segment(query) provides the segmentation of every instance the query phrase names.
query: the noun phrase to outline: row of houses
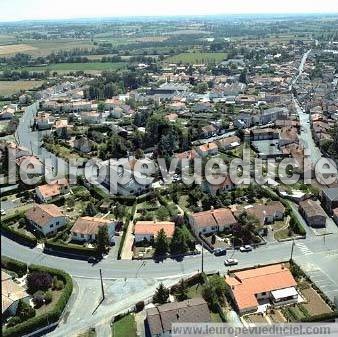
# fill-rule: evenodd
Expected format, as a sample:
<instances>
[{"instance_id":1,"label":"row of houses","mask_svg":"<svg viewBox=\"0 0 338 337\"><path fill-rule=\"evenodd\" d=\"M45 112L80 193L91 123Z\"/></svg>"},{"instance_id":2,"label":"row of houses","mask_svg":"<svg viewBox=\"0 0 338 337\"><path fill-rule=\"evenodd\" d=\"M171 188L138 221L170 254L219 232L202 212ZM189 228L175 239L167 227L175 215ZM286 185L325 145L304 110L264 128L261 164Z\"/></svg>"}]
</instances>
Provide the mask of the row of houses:
<instances>
[{"instance_id":1,"label":"row of houses","mask_svg":"<svg viewBox=\"0 0 338 337\"><path fill-rule=\"evenodd\" d=\"M53 204L34 204L25 214L27 220L34 228L45 236L49 236L57 233L61 229L65 227L68 221L67 218L59 207ZM110 243L114 242L115 229L117 224L116 220L111 220L86 216L77 219L71 229L71 236L72 240L82 242L92 242L96 240L99 228L105 226L107 227Z\"/></svg>"}]
</instances>

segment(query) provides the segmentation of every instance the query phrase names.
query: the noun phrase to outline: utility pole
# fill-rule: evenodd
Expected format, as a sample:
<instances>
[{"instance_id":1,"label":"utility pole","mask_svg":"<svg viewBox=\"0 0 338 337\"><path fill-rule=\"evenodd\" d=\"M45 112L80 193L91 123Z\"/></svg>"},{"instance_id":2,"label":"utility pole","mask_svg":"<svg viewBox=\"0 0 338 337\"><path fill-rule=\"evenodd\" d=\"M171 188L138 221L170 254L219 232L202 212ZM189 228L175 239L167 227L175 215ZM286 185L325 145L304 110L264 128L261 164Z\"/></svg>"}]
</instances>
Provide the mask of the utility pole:
<instances>
[{"instance_id":1,"label":"utility pole","mask_svg":"<svg viewBox=\"0 0 338 337\"><path fill-rule=\"evenodd\" d=\"M204 244L202 241L202 254L201 259L202 257L201 262L201 272L204 273Z\"/></svg>"},{"instance_id":2,"label":"utility pole","mask_svg":"<svg viewBox=\"0 0 338 337\"><path fill-rule=\"evenodd\" d=\"M101 285L102 295L102 302L105 298L104 288L102 276L102 271L101 269L99 270L100 274Z\"/></svg>"},{"instance_id":3,"label":"utility pole","mask_svg":"<svg viewBox=\"0 0 338 337\"><path fill-rule=\"evenodd\" d=\"M293 254L295 243L294 239L292 242L291 253L290 260L291 262L293 258Z\"/></svg>"}]
</instances>

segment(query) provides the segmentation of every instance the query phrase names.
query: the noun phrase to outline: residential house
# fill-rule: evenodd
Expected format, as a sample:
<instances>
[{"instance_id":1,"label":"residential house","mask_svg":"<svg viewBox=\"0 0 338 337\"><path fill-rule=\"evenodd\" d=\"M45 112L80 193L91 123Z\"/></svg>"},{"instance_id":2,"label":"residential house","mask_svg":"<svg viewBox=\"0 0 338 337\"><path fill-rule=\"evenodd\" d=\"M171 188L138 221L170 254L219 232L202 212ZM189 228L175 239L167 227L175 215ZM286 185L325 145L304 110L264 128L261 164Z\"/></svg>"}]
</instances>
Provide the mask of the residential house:
<instances>
[{"instance_id":1,"label":"residential house","mask_svg":"<svg viewBox=\"0 0 338 337\"><path fill-rule=\"evenodd\" d=\"M54 117L47 113L39 113L37 117L35 117L34 122L38 130L44 130L51 129L54 124Z\"/></svg>"},{"instance_id":2,"label":"residential house","mask_svg":"<svg viewBox=\"0 0 338 337\"><path fill-rule=\"evenodd\" d=\"M206 180L203 181L202 188L204 192L209 193L212 195L216 195L220 193L223 193L231 191L235 189L236 187L236 185L231 180L229 175L225 175L225 178L222 183L218 184L212 184Z\"/></svg>"},{"instance_id":3,"label":"residential house","mask_svg":"<svg viewBox=\"0 0 338 337\"><path fill-rule=\"evenodd\" d=\"M146 309L146 326L149 333L150 337L167 337L171 336L172 328L172 324L179 323L187 323L191 324L196 323L206 323L211 322L211 317L207 302L202 298L194 298L179 302L168 303L152 308Z\"/></svg>"},{"instance_id":4,"label":"residential house","mask_svg":"<svg viewBox=\"0 0 338 337\"><path fill-rule=\"evenodd\" d=\"M98 124L103 122L104 120L102 113L95 111L90 111L86 112L82 112L80 113L81 121L86 124Z\"/></svg>"},{"instance_id":5,"label":"residential house","mask_svg":"<svg viewBox=\"0 0 338 337\"><path fill-rule=\"evenodd\" d=\"M309 226L317 228L324 227L326 226L326 220L327 216L325 212L322 208L318 203L311 199L306 199L308 200L301 201L299 204L299 210L300 212L307 222Z\"/></svg>"},{"instance_id":6,"label":"residential house","mask_svg":"<svg viewBox=\"0 0 338 337\"><path fill-rule=\"evenodd\" d=\"M215 233L223 231L227 229L231 229L237 222L230 209L226 208L222 208L218 209L214 209L207 211L200 212L191 214L189 217L189 222L191 227L196 234L196 235L205 234Z\"/></svg>"},{"instance_id":7,"label":"residential house","mask_svg":"<svg viewBox=\"0 0 338 337\"><path fill-rule=\"evenodd\" d=\"M268 124L276 121L279 119L285 119L288 117L289 113L288 109L283 107L276 107L268 109L262 111L259 115L258 123L262 125Z\"/></svg>"},{"instance_id":8,"label":"residential house","mask_svg":"<svg viewBox=\"0 0 338 337\"><path fill-rule=\"evenodd\" d=\"M201 145L197 147L196 148L197 153L202 157L205 157L214 155L218 154L218 147L216 143L214 142L210 142L212 143L206 143L208 144Z\"/></svg>"},{"instance_id":9,"label":"residential house","mask_svg":"<svg viewBox=\"0 0 338 337\"><path fill-rule=\"evenodd\" d=\"M332 188L323 189L321 195L322 203L324 207L329 214L332 214L333 209L338 208L338 187L330 187Z\"/></svg>"},{"instance_id":10,"label":"residential house","mask_svg":"<svg viewBox=\"0 0 338 337\"><path fill-rule=\"evenodd\" d=\"M271 201L266 204L256 204L250 205L244 208L244 211L253 216L258 220L260 225L263 226L263 225L272 223L277 220L281 220L284 218L285 212L285 208L281 202L279 201ZM242 212L237 212L236 215L237 216Z\"/></svg>"},{"instance_id":11,"label":"residential house","mask_svg":"<svg viewBox=\"0 0 338 337\"><path fill-rule=\"evenodd\" d=\"M192 161L199 156L195 150L190 150L180 153L178 153L174 154L174 158L178 159L178 164L184 168L188 167L191 161Z\"/></svg>"},{"instance_id":12,"label":"residential house","mask_svg":"<svg viewBox=\"0 0 338 337\"><path fill-rule=\"evenodd\" d=\"M42 162L35 156L31 155L24 155L17 158L16 161L17 166L24 172L28 174L36 175L40 175L44 173L44 166ZM22 147L21 149L23 151L24 151Z\"/></svg>"},{"instance_id":13,"label":"residential house","mask_svg":"<svg viewBox=\"0 0 338 337\"><path fill-rule=\"evenodd\" d=\"M216 141L216 143L220 149L226 150L230 150L239 146L240 146L241 141L239 137L235 136L229 136L231 137L226 137Z\"/></svg>"},{"instance_id":14,"label":"residential house","mask_svg":"<svg viewBox=\"0 0 338 337\"><path fill-rule=\"evenodd\" d=\"M213 125L212 124L202 127L201 132L201 136L204 138L209 138L213 136L216 136L218 131L216 127Z\"/></svg>"},{"instance_id":15,"label":"residential house","mask_svg":"<svg viewBox=\"0 0 338 337\"><path fill-rule=\"evenodd\" d=\"M243 129L251 127L253 124L253 117L251 114L247 113L240 113L239 115L234 118L233 122L236 128Z\"/></svg>"},{"instance_id":16,"label":"residential house","mask_svg":"<svg viewBox=\"0 0 338 337\"><path fill-rule=\"evenodd\" d=\"M50 202L50 201L63 195L64 195L68 194L70 190L69 188L69 184L67 179L60 179L58 180L52 181L48 184L41 185L36 187L35 190L37 196L39 200L40 201L44 203Z\"/></svg>"},{"instance_id":17,"label":"residential house","mask_svg":"<svg viewBox=\"0 0 338 337\"><path fill-rule=\"evenodd\" d=\"M22 300L29 304L30 296L26 291L27 290L12 279L14 278L5 272L6 271L1 270L1 288L2 310L2 318L4 319L10 316L15 316L16 314L19 301Z\"/></svg>"},{"instance_id":18,"label":"residential house","mask_svg":"<svg viewBox=\"0 0 338 337\"><path fill-rule=\"evenodd\" d=\"M244 314L250 312L255 312L260 304L269 304L275 307L279 307L285 305L297 303L299 296L297 289L296 290L297 283L290 271L284 264L278 264L267 266L254 268L241 271L236 271L226 276L225 281L227 284L231 295L240 314Z\"/></svg>"},{"instance_id":19,"label":"residential house","mask_svg":"<svg viewBox=\"0 0 338 337\"><path fill-rule=\"evenodd\" d=\"M57 233L58 230L65 226L67 221L65 216L60 208L53 204L34 204L33 207L28 210L25 214L26 218L32 226L46 236Z\"/></svg>"},{"instance_id":20,"label":"residential house","mask_svg":"<svg viewBox=\"0 0 338 337\"><path fill-rule=\"evenodd\" d=\"M163 221L159 222L153 221L138 221L135 223L134 230L135 242L137 243L146 240L149 242L154 239L157 235L159 231L163 229L169 239L173 237L174 232L175 228L175 223L173 222L167 222Z\"/></svg>"},{"instance_id":21,"label":"residential house","mask_svg":"<svg viewBox=\"0 0 338 337\"><path fill-rule=\"evenodd\" d=\"M255 129L251 130L251 138L253 141L264 140L268 140L277 139L279 138L279 134L278 130L270 128L266 128L262 129Z\"/></svg>"},{"instance_id":22,"label":"residential house","mask_svg":"<svg viewBox=\"0 0 338 337\"><path fill-rule=\"evenodd\" d=\"M17 106L15 105L5 105L0 113L0 120L9 120L13 118L17 110Z\"/></svg>"},{"instance_id":23,"label":"residential house","mask_svg":"<svg viewBox=\"0 0 338 337\"><path fill-rule=\"evenodd\" d=\"M92 242L96 241L96 238L100 227L107 226L109 241L111 244L114 243L115 228L117 223L115 220L111 220L86 216L85 217L81 217L77 219L77 220L71 229L72 240L84 242Z\"/></svg>"}]
</instances>

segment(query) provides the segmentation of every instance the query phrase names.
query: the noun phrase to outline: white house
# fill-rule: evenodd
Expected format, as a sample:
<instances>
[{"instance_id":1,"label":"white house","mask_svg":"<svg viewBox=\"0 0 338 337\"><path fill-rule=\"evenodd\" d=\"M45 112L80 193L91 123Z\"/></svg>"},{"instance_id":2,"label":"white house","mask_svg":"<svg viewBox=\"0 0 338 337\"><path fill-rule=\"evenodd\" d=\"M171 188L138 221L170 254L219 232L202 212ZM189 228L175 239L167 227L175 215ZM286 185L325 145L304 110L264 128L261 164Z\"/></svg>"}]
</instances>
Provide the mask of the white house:
<instances>
[{"instance_id":1,"label":"white house","mask_svg":"<svg viewBox=\"0 0 338 337\"><path fill-rule=\"evenodd\" d=\"M27 211L25 215L30 224L39 231L46 236L54 234L61 228L65 226L67 221L65 216L62 212L60 208L53 204L44 204L40 205L35 203L32 208Z\"/></svg>"},{"instance_id":2,"label":"white house","mask_svg":"<svg viewBox=\"0 0 338 337\"><path fill-rule=\"evenodd\" d=\"M110 243L114 243L114 237L116 224L116 220L110 220L86 216L78 218L71 230L72 238L73 240L78 241L87 242L91 242L95 241L100 227L107 226L108 234Z\"/></svg>"},{"instance_id":3,"label":"white house","mask_svg":"<svg viewBox=\"0 0 338 337\"><path fill-rule=\"evenodd\" d=\"M220 209L215 209L208 211L194 213L189 216L189 222L191 227L197 235L202 234L216 233L228 229L232 228L237 222L230 209L226 208L222 208Z\"/></svg>"}]
</instances>

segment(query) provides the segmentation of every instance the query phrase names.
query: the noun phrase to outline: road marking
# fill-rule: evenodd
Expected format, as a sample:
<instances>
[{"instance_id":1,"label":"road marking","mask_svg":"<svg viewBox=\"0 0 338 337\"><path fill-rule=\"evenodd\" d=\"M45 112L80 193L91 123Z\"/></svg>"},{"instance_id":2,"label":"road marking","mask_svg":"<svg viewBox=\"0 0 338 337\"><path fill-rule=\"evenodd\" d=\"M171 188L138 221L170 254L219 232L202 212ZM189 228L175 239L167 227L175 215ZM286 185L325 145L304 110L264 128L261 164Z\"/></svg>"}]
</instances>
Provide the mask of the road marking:
<instances>
[{"instance_id":1,"label":"road marking","mask_svg":"<svg viewBox=\"0 0 338 337\"><path fill-rule=\"evenodd\" d=\"M309 255L314 253L303 243L297 242L296 245L300 250L303 254L304 255Z\"/></svg>"}]
</instances>

